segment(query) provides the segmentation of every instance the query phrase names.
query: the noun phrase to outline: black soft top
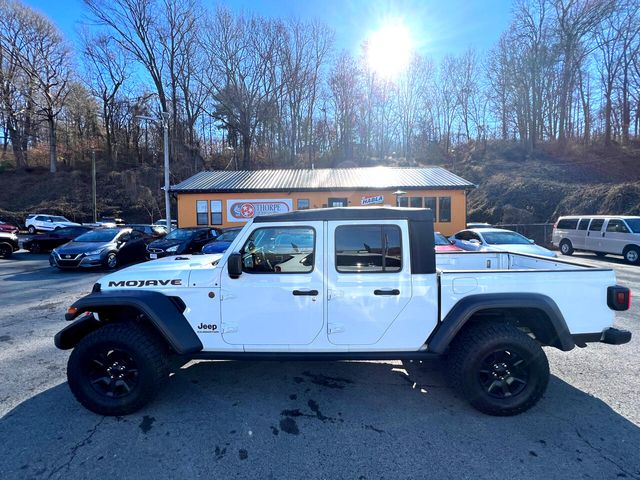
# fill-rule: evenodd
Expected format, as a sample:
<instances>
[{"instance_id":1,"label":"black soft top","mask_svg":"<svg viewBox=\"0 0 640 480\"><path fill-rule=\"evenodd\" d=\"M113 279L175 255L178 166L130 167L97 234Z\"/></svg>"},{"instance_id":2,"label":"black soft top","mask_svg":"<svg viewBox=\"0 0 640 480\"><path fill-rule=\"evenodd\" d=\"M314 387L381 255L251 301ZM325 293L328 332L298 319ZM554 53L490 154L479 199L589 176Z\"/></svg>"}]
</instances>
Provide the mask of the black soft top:
<instances>
[{"instance_id":1,"label":"black soft top","mask_svg":"<svg viewBox=\"0 0 640 480\"><path fill-rule=\"evenodd\" d=\"M254 223L264 223L294 221L331 221L354 220L407 220L423 222L433 222L433 214L430 209L393 207L342 207L302 210L286 213L254 217Z\"/></svg>"}]
</instances>

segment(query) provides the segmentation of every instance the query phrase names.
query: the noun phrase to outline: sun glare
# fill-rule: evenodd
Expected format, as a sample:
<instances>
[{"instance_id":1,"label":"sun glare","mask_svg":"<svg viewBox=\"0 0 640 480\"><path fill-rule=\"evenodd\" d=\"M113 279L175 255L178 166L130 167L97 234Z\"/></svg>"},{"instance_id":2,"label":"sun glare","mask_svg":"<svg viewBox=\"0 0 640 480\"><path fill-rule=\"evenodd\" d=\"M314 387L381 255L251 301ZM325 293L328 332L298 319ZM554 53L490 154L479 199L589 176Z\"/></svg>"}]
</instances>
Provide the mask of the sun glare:
<instances>
[{"instance_id":1,"label":"sun glare","mask_svg":"<svg viewBox=\"0 0 640 480\"><path fill-rule=\"evenodd\" d=\"M413 49L411 34L407 26L401 21L396 20L386 22L377 30L372 33L368 39L367 52L367 60L369 65L372 70L382 77L387 78L392 78L398 75L407 67L410 62Z\"/></svg>"}]
</instances>

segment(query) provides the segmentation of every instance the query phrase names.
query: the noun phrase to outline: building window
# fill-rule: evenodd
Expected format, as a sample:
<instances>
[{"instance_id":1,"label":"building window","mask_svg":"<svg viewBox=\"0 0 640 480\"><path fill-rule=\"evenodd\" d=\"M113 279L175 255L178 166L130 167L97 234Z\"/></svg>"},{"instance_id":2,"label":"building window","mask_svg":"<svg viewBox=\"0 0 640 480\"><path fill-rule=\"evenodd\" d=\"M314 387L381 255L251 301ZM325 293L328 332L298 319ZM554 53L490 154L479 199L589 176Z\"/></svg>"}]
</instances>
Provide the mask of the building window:
<instances>
[{"instance_id":1,"label":"building window","mask_svg":"<svg viewBox=\"0 0 640 480\"><path fill-rule=\"evenodd\" d=\"M333 198L329 197L328 202L329 207L346 207L348 204L347 198Z\"/></svg>"},{"instance_id":2,"label":"building window","mask_svg":"<svg viewBox=\"0 0 640 480\"><path fill-rule=\"evenodd\" d=\"M355 225L351 226L340 226L335 229L335 267L338 272L347 273L362 273L399 272L402 268L401 230L396 226L390 225Z\"/></svg>"},{"instance_id":3,"label":"building window","mask_svg":"<svg viewBox=\"0 0 640 480\"><path fill-rule=\"evenodd\" d=\"M398 199L398 206L401 207L408 207L409 203L409 201L408 197L404 196L399 196Z\"/></svg>"},{"instance_id":4,"label":"building window","mask_svg":"<svg viewBox=\"0 0 640 480\"><path fill-rule=\"evenodd\" d=\"M424 208L431 209L433 214L434 220L436 217L436 207L437 201L436 197L424 197Z\"/></svg>"},{"instance_id":5,"label":"building window","mask_svg":"<svg viewBox=\"0 0 640 480\"><path fill-rule=\"evenodd\" d=\"M314 267L315 231L312 227L271 227L269 228L259 228L253 231L241 251L244 272L251 273L310 273Z\"/></svg>"},{"instance_id":6,"label":"building window","mask_svg":"<svg viewBox=\"0 0 640 480\"><path fill-rule=\"evenodd\" d=\"M446 223L451 222L451 197L439 197L439 222Z\"/></svg>"},{"instance_id":7,"label":"building window","mask_svg":"<svg viewBox=\"0 0 640 480\"><path fill-rule=\"evenodd\" d=\"M413 208L422 208L422 197L410 197L409 200L409 206Z\"/></svg>"},{"instance_id":8,"label":"building window","mask_svg":"<svg viewBox=\"0 0 640 480\"><path fill-rule=\"evenodd\" d=\"M211 225L222 225L223 221L222 220L222 200L210 200L211 216Z\"/></svg>"},{"instance_id":9,"label":"building window","mask_svg":"<svg viewBox=\"0 0 640 480\"><path fill-rule=\"evenodd\" d=\"M208 211L207 206L208 202L205 200L196 200L197 225L208 225Z\"/></svg>"},{"instance_id":10,"label":"building window","mask_svg":"<svg viewBox=\"0 0 640 480\"><path fill-rule=\"evenodd\" d=\"M305 210L310 208L310 203L309 199L298 199L297 202L297 210Z\"/></svg>"}]
</instances>

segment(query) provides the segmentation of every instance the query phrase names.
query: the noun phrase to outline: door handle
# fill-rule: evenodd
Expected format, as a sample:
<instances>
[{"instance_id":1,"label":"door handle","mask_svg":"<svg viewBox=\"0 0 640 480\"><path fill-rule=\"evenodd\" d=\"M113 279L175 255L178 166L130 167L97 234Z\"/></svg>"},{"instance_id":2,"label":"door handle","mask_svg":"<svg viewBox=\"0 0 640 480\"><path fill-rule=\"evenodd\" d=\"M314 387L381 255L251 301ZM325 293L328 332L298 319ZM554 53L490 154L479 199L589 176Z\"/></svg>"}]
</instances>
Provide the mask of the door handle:
<instances>
[{"instance_id":1,"label":"door handle","mask_svg":"<svg viewBox=\"0 0 640 480\"><path fill-rule=\"evenodd\" d=\"M384 290L380 289L376 289L375 291L374 289L374 295L387 296L392 296L399 295L400 291L398 289Z\"/></svg>"},{"instance_id":2,"label":"door handle","mask_svg":"<svg viewBox=\"0 0 640 480\"><path fill-rule=\"evenodd\" d=\"M318 290L293 290L292 293L295 296L317 296L318 294Z\"/></svg>"},{"instance_id":3,"label":"door handle","mask_svg":"<svg viewBox=\"0 0 640 480\"><path fill-rule=\"evenodd\" d=\"M602 232L602 237L605 237L605 233L607 232Z\"/></svg>"}]
</instances>

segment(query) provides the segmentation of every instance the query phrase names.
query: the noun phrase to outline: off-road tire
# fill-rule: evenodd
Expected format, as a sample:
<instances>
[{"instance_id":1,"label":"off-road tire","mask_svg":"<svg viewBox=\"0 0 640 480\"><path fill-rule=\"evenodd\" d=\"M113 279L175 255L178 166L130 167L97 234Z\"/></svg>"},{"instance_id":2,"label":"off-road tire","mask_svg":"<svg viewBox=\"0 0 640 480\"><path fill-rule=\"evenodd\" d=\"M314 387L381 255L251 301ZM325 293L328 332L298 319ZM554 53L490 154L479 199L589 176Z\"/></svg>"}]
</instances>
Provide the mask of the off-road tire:
<instances>
[{"instance_id":1,"label":"off-road tire","mask_svg":"<svg viewBox=\"0 0 640 480\"><path fill-rule=\"evenodd\" d=\"M559 243L560 252L564 255L570 256L574 253L574 249L570 240L564 239Z\"/></svg>"},{"instance_id":2,"label":"off-road tire","mask_svg":"<svg viewBox=\"0 0 640 480\"><path fill-rule=\"evenodd\" d=\"M633 246L625 248L623 253L625 261L630 264L636 265L640 263L640 248Z\"/></svg>"},{"instance_id":3,"label":"off-road tire","mask_svg":"<svg viewBox=\"0 0 640 480\"><path fill-rule=\"evenodd\" d=\"M118 323L104 326L83 338L74 349L70 356L67 366L68 384L74 396L84 407L97 414L111 416L131 414L144 406L155 397L169 375L169 353L167 347L154 331L132 323ZM135 383L128 392L114 396L104 392L106 382L95 382L96 374L101 368L103 352L118 353L124 352L132 359L130 363L131 377L136 369ZM111 385L114 379L109 372L104 376Z\"/></svg>"},{"instance_id":4,"label":"off-road tire","mask_svg":"<svg viewBox=\"0 0 640 480\"><path fill-rule=\"evenodd\" d=\"M509 324L484 322L464 328L453 341L448 354L449 368L453 375L454 385L472 406L483 413L498 416L511 416L524 412L534 406L544 394L549 380L549 366L545 353L537 342L514 326ZM487 383L497 381L504 384L491 367L486 366L497 353L523 361L517 366L506 370L506 389L514 388L517 392L505 397L504 390L487 389ZM517 391L523 384L512 379L518 377L527 377L521 391Z\"/></svg>"}]
</instances>

